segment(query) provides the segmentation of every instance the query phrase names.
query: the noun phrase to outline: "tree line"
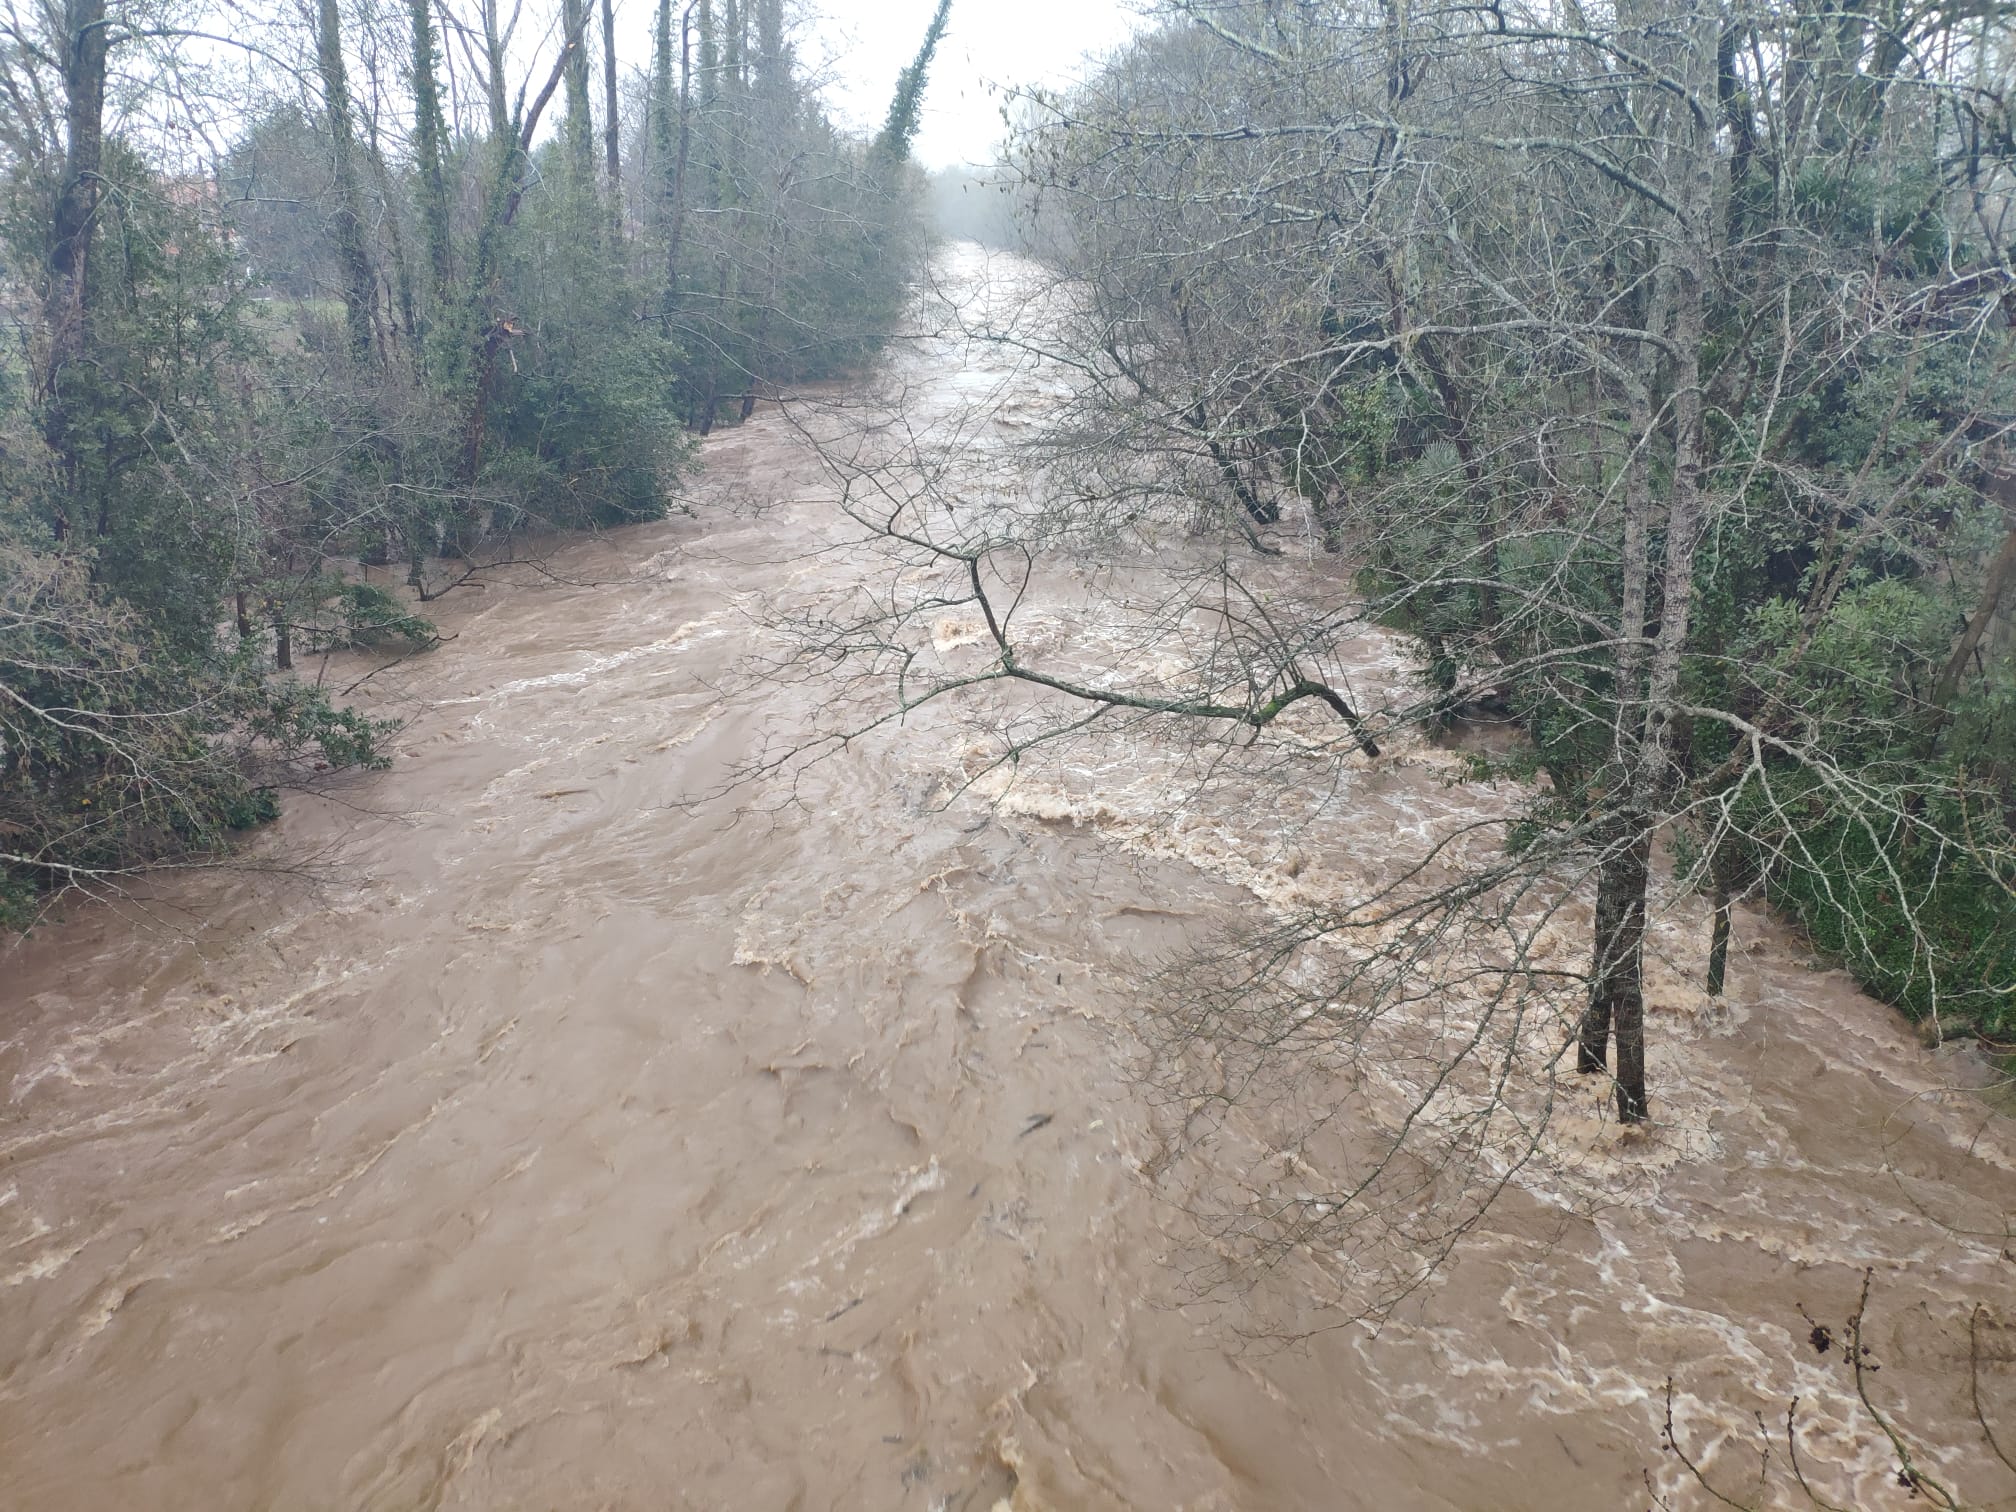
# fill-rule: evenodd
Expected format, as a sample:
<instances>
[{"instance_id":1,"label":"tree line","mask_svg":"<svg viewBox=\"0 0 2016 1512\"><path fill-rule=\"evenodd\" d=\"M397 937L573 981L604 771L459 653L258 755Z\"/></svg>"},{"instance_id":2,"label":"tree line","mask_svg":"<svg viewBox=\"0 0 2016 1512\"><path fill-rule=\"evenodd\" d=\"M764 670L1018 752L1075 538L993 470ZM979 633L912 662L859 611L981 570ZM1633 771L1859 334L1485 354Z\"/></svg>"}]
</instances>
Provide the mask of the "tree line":
<instances>
[{"instance_id":1,"label":"tree line","mask_svg":"<svg viewBox=\"0 0 2016 1512\"><path fill-rule=\"evenodd\" d=\"M1363 715L1385 727L1490 711L1530 737L1519 754L1478 762L1537 783L1486 872L1492 889L1535 871L1590 877L1596 902L1578 1061L1594 1072L1615 1045L1618 1116L1644 1117L1642 938L1657 844L1713 903L1704 982L1722 990L1732 898L1775 901L1874 989L1926 1020L2006 1039L2016 1020L2016 898L2009 840L2016 813L2016 384L2016 283L2010 239L2016 53L2005 14L1899 0L1433 9L1410 4L1185 2L1080 90L1039 100L1019 158L1039 245L1076 293L1072 353L1085 364L1072 424L1135 453L1248 528L1274 528L1297 500L1338 563L1340 593L1274 639L1315 645L1355 620L1397 629L1417 652L1425 696ZM1526 990L1532 951L1508 937L1505 990Z\"/></svg>"},{"instance_id":2,"label":"tree line","mask_svg":"<svg viewBox=\"0 0 2016 1512\"><path fill-rule=\"evenodd\" d=\"M782 0L656 0L647 59L620 57L613 0L559 0L551 13L497 0L307 0L258 12L196 0L12 0L0 14L0 295L14 338L0 354L0 923L26 924L59 888L108 884L141 866L214 853L230 833L274 814L278 791L310 771L383 763L387 729L290 670L335 646L430 644L424 605L544 535L661 517L701 434L748 417L765 392L859 366L890 331L920 251L909 143L946 7L942 2L875 138L860 142L829 120L795 51Z\"/></svg>"},{"instance_id":3,"label":"tree line","mask_svg":"<svg viewBox=\"0 0 2016 1512\"><path fill-rule=\"evenodd\" d=\"M1052 285L1044 322L1001 334L1065 379L1052 421L1018 450L1028 498L965 483L941 458L855 468L858 516L911 565L937 563L927 586L814 638L898 677L904 709L996 682L1050 698L1047 724L1024 695L1002 704L1000 761L1137 720L1183 720L1273 754L1275 780L1324 793L1411 741L1457 742L1468 778L1498 793L1417 848L1379 857L1355 895L1173 962L1154 990L1154 1074L1190 1129L1251 1098L1314 1111L1279 1138L1333 1156L1330 1177L1227 1194L1215 1230L1228 1265L1297 1248L1335 1257L1361 1312L1379 1314L1426 1280L1520 1169L1556 1150L1552 1111L1597 1077L1621 1125L1653 1118L1661 1091L1648 1066L1648 921L1701 898L1696 984L1722 994L1741 900L1768 902L1934 1037L1970 1033L2005 1055L2016 1023L2016 270L2012 270L2016 49L2005 10L1904 0L1701 0L1438 7L1398 0L1176 0L1078 86L1022 95L1010 155L1024 238ZM1046 558L1123 542L1177 568L1145 590L1102 576L1102 611L1185 663L1180 676L1021 626ZM985 629L985 662L933 667L920 636L955 605ZM1372 631L1409 654L1405 679L1352 673ZM1227 741L1205 765L1219 788L1257 780ZM1516 741L1463 739L1483 723L1517 731ZM1303 540L1314 571L1277 564Z\"/></svg>"}]
</instances>

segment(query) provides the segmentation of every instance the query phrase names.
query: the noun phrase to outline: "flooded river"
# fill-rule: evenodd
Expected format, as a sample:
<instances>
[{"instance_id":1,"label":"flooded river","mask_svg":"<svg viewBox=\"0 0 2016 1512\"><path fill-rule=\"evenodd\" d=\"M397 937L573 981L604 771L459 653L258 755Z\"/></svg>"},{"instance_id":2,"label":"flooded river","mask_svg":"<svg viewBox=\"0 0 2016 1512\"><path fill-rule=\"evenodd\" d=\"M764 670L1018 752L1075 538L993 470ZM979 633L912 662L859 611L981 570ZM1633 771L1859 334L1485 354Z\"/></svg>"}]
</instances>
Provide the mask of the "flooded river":
<instances>
[{"instance_id":1,"label":"flooded river","mask_svg":"<svg viewBox=\"0 0 2016 1512\"><path fill-rule=\"evenodd\" d=\"M692 515L567 546L540 570L504 569L443 605L444 646L373 677L358 694L406 721L392 769L295 802L251 854L277 870L183 876L124 906L79 906L0 960L0 1507L30 1509L790 1508L1615 1509L1647 1506L1646 1470L1675 1507L1708 1504L1658 1442L1669 1375L1682 1436L1741 1497L1754 1480L1757 1411L1776 1431L1800 1395L1802 1461L1842 1503L1912 1506L1834 1355L1816 1357L1800 1307L1838 1328L1870 1266L1881 1405L1924 1427L1929 1462L1986 1506L2016 1490L1982 1445L1969 1408L1969 1315L1981 1303L1979 1394L2006 1447L2016 1443L2016 1167L2006 1126L1944 1086L1969 1074L1760 917L1742 919L1726 1008L1701 999L1699 909L1677 903L1656 929L1654 1132L1633 1144L1595 1122L1603 1087L1561 1113L1628 1174L1608 1202L1517 1187L1439 1283L1376 1330L1325 1327L1291 1264L1240 1294L1197 1295L1185 1282L1202 1243L1185 1199L1259 1135L1165 1163L1136 1053L1138 967L1192 938L1335 890L1403 837L1489 799L1451 784L1452 758L1417 742L1248 810L1180 800L1186 737L1138 725L956 798L977 738L950 702L811 764L734 786L734 776L870 691L752 673L779 645L771 608L845 599L880 571L785 412L709 439ZM984 392L994 352L938 336L896 359L926 393ZM1058 567L1051 613L1097 613L1087 568ZM1287 1315L1298 1338L1261 1340L1246 1320ZM1363 678L1398 667L1395 649L1367 640ZM1329 570L1306 549L1272 569L1290 577Z\"/></svg>"}]
</instances>

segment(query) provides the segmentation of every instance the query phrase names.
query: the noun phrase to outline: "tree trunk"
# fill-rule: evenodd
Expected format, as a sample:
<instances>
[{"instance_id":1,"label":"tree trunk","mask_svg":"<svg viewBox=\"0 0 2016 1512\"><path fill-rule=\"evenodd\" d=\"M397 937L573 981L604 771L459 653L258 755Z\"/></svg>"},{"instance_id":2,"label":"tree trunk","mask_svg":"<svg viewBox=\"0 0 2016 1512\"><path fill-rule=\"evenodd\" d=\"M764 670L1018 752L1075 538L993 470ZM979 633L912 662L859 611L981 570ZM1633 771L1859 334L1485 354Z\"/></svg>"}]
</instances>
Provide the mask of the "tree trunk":
<instances>
[{"instance_id":1,"label":"tree trunk","mask_svg":"<svg viewBox=\"0 0 2016 1512\"><path fill-rule=\"evenodd\" d=\"M663 153L663 192L667 225L666 235L664 316L668 325L679 298L679 270L691 136L691 11L681 17L676 150ZM666 100L669 104L670 74L669 30L670 0L662 0L660 46L666 78ZM664 128L668 140L663 145L670 146L671 127L668 115Z\"/></svg>"},{"instance_id":2,"label":"tree trunk","mask_svg":"<svg viewBox=\"0 0 2016 1512\"><path fill-rule=\"evenodd\" d=\"M406 252L398 214L390 213L385 218L385 233L393 270L392 287L398 302L397 319L392 323L395 341L402 336L409 346L410 359L418 364L421 324L414 276ZM367 135L366 152L382 202L389 206L395 203L395 190L374 126Z\"/></svg>"},{"instance_id":3,"label":"tree trunk","mask_svg":"<svg viewBox=\"0 0 2016 1512\"><path fill-rule=\"evenodd\" d=\"M436 76L435 42L429 0L411 0L412 56L412 85L415 101L414 151L419 180L418 200L431 278L426 325L438 322L452 283L450 220L443 157L446 132Z\"/></svg>"},{"instance_id":4,"label":"tree trunk","mask_svg":"<svg viewBox=\"0 0 2016 1512\"><path fill-rule=\"evenodd\" d=\"M703 125L711 127L711 113L721 88L719 40L712 0L698 0L695 8L699 35L699 94Z\"/></svg>"},{"instance_id":5,"label":"tree trunk","mask_svg":"<svg viewBox=\"0 0 2016 1512\"><path fill-rule=\"evenodd\" d=\"M723 64L726 82L732 87L742 87L747 85L744 14L738 0L723 0Z\"/></svg>"},{"instance_id":6,"label":"tree trunk","mask_svg":"<svg viewBox=\"0 0 2016 1512\"><path fill-rule=\"evenodd\" d=\"M601 11L605 97L604 145L608 200L613 245L621 240L623 228L620 147L621 130L618 85L618 62L614 31L613 0L602 0Z\"/></svg>"},{"instance_id":7,"label":"tree trunk","mask_svg":"<svg viewBox=\"0 0 2016 1512\"><path fill-rule=\"evenodd\" d=\"M586 46L587 9L585 0L563 0L563 24L565 35L565 75L566 113L564 129L570 164L584 201L592 201L595 187L595 153L589 85L589 64Z\"/></svg>"},{"instance_id":8,"label":"tree trunk","mask_svg":"<svg viewBox=\"0 0 2016 1512\"><path fill-rule=\"evenodd\" d=\"M1620 1123L1626 1125L1642 1124L1650 1117L1646 1086L1644 1009L1640 968L1642 961L1642 904L1638 914L1641 931L1640 949L1630 957L1631 973L1627 991L1621 991L1613 1006L1617 1061L1616 1074L1616 1105Z\"/></svg>"},{"instance_id":9,"label":"tree trunk","mask_svg":"<svg viewBox=\"0 0 2016 1512\"><path fill-rule=\"evenodd\" d=\"M62 497L51 523L58 542L67 536L82 484L78 438L82 427L69 402L69 369L88 355L91 323L88 270L101 182L103 119L109 37L105 0L68 0L64 13L65 53L61 63L65 101L65 153L62 179L51 224L48 283L42 312L48 340L46 365L41 376L43 432L62 481Z\"/></svg>"},{"instance_id":10,"label":"tree trunk","mask_svg":"<svg viewBox=\"0 0 2016 1512\"><path fill-rule=\"evenodd\" d=\"M1731 928L1731 896L1725 887L1717 885L1714 893L1712 929L1705 988L1708 997L1720 998L1724 993Z\"/></svg>"},{"instance_id":11,"label":"tree trunk","mask_svg":"<svg viewBox=\"0 0 2016 1512\"><path fill-rule=\"evenodd\" d=\"M1603 829L1605 852L1599 883L1590 996L1579 1041L1578 1070L1597 1071L1609 1035L1617 1040L1617 1106L1621 1122L1636 1123L1648 1117L1644 1064L1642 957L1653 816L1662 812L1675 784L1675 716L1690 628L1697 555L1707 519L1702 484L1706 442L1700 372L1715 199L1716 148L1712 128L1680 105L1661 104L1675 115L1672 175L1679 185L1645 326L1664 336L1670 357L1662 367L1641 350L1641 378L1663 380L1664 406L1672 415L1673 459L1664 512L1660 615L1645 659L1642 725L1634 732L1630 701L1637 672L1630 645L1642 633L1651 510L1647 476L1627 473L1618 724L1616 826ZM1674 73L1705 99L1713 88L1719 36L1711 20L1696 18L1673 28ZM1633 425L1633 464L1647 454L1652 436ZM1652 397L1633 389L1633 418Z\"/></svg>"},{"instance_id":12,"label":"tree trunk","mask_svg":"<svg viewBox=\"0 0 2016 1512\"><path fill-rule=\"evenodd\" d=\"M1589 996L1580 1025L1577 1070L1589 1075L1605 1071L1610 1038L1614 1035L1617 1044L1616 1093L1619 1118L1624 1123L1642 1122L1649 1112L1645 1081L1642 964L1651 835L1635 818L1621 822L1599 871Z\"/></svg>"},{"instance_id":13,"label":"tree trunk","mask_svg":"<svg viewBox=\"0 0 2016 1512\"><path fill-rule=\"evenodd\" d=\"M507 101L505 40L499 29L499 0L483 0L482 12L485 48L488 67L486 90L492 138L499 142L506 140L513 132Z\"/></svg>"},{"instance_id":14,"label":"tree trunk","mask_svg":"<svg viewBox=\"0 0 2016 1512\"><path fill-rule=\"evenodd\" d=\"M364 235L362 199L354 158L354 133L337 0L318 0L317 61L322 83L332 150L332 179L336 202L330 226L343 282L342 293L353 358L361 364L370 362L374 346L375 283Z\"/></svg>"},{"instance_id":15,"label":"tree trunk","mask_svg":"<svg viewBox=\"0 0 2016 1512\"><path fill-rule=\"evenodd\" d=\"M503 238L521 206L527 185L524 171L532 141L543 112L584 43L578 31L563 39L562 51L544 86L516 126L497 141L495 174L474 253L467 354L470 365L462 453L456 479L463 496L453 504L442 542L443 555L466 554L481 531L474 485L479 477L490 379L500 345L513 333L507 321L492 316L489 299L500 268ZM582 16L577 3L572 13L577 21Z\"/></svg>"},{"instance_id":16,"label":"tree trunk","mask_svg":"<svg viewBox=\"0 0 2016 1512\"><path fill-rule=\"evenodd\" d=\"M783 0L753 0L756 16L756 54L755 89L774 108L780 108L788 99L790 86L789 69L783 39Z\"/></svg>"}]
</instances>

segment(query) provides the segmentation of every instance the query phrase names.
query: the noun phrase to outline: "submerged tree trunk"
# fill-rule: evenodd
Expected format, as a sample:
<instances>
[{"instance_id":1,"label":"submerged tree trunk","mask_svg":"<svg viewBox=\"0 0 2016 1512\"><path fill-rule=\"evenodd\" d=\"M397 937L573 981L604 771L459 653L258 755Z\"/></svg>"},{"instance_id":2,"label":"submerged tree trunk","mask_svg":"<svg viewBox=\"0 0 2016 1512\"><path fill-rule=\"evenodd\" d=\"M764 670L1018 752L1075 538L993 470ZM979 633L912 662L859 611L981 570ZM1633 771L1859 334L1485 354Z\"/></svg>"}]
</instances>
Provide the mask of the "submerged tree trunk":
<instances>
[{"instance_id":1,"label":"submerged tree trunk","mask_svg":"<svg viewBox=\"0 0 2016 1512\"><path fill-rule=\"evenodd\" d=\"M1712 899L1711 926L1705 988L1709 997L1719 997L1724 993L1733 922L1733 897L1741 877L1737 863L1737 853L1727 836L1718 835L1710 840L1706 861Z\"/></svg>"},{"instance_id":2,"label":"submerged tree trunk","mask_svg":"<svg viewBox=\"0 0 2016 1512\"><path fill-rule=\"evenodd\" d=\"M1618 730L1614 825L1599 831L1605 843L1598 889L1590 989L1578 1046L1578 1070L1600 1070L1606 1037L1615 1036L1617 1107L1621 1122L1643 1122L1650 1114L1645 1085L1642 961L1653 827L1678 782L1676 743L1684 656L1690 632L1697 557L1708 517L1703 482L1707 442L1701 379L1717 159L1712 123L1673 103L1661 102L1676 122L1668 168L1677 198L1660 212L1669 233L1654 274L1648 331L1661 337L1664 361L1654 360L1651 342L1642 343L1632 409L1648 423L1633 432L1633 467L1628 469L1621 637ZM1676 26L1669 42L1674 73L1703 96L1712 89L1719 36L1711 20L1694 17ZM1647 471L1637 465L1649 449L1652 416L1663 409L1671 415L1672 465L1657 523L1663 527L1663 559L1654 564L1648 546L1653 518ZM1639 667L1632 646L1642 634L1650 573L1658 572L1660 589L1658 621L1645 652L1642 725L1632 718L1631 696Z\"/></svg>"},{"instance_id":3,"label":"submerged tree trunk","mask_svg":"<svg viewBox=\"0 0 2016 1512\"><path fill-rule=\"evenodd\" d=\"M1642 1121L1649 1115L1645 1080L1642 963L1651 841L1650 833L1633 818L1620 825L1600 867L1594 926L1594 945L1587 1003L1580 1025L1577 1070L1591 1075L1606 1071L1609 1041L1614 1036L1617 1045L1616 1094L1619 1119L1628 1124Z\"/></svg>"},{"instance_id":4,"label":"submerged tree trunk","mask_svg":"<svg viewBox=\"0 0 2016 1512\"><path fill-rule=\"evenodd\" d=\"M1719 997L1723 995L1731 930L1731 898L1728 889L1718 884L1714 893L1712 930L1705 986L1708 997Z\"/></svg>"}]
</instances>

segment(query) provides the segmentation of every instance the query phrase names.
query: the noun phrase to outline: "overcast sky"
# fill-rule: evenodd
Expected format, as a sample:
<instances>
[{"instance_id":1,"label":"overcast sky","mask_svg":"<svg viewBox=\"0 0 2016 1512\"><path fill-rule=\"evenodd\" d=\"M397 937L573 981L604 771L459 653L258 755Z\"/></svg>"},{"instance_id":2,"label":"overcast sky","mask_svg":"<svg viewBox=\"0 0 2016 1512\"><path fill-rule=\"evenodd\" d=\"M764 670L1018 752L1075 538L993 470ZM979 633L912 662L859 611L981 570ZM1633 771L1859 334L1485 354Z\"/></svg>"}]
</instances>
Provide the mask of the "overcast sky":
<instances>
[{"instance_id":1,"label":"overcast sky","mask_svg":"<svg viewBox=\"0 0 2016 1512\"><path fill-rule=\"evenodd\" d=\"M948 29L932 70L915 155L927 168L990 159L1002 131L998 85L1057 84L1072 76L1086 53L1103 51L1122 40L1136 22L1137 5L1128 0L953 0ZM897 74L915 55L935 0L822 0L823 18L797 40L803 59L816 67L825 56L835 74L828 99L842 122L870 131L882 122Z\"/></svg>"}]
</instances>

